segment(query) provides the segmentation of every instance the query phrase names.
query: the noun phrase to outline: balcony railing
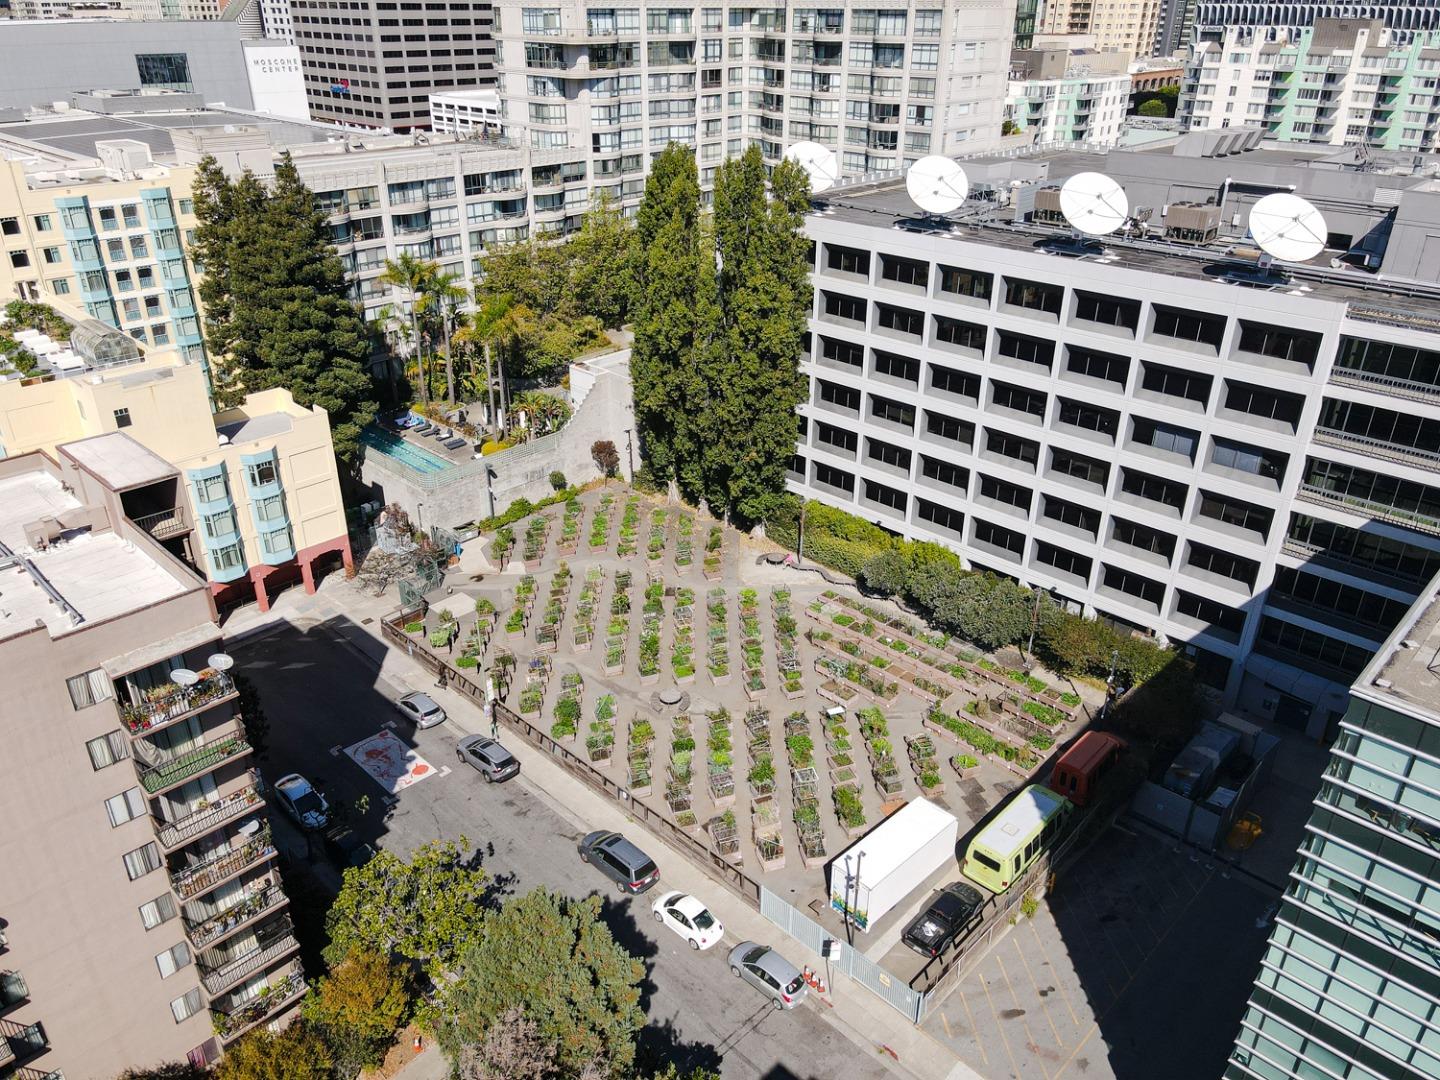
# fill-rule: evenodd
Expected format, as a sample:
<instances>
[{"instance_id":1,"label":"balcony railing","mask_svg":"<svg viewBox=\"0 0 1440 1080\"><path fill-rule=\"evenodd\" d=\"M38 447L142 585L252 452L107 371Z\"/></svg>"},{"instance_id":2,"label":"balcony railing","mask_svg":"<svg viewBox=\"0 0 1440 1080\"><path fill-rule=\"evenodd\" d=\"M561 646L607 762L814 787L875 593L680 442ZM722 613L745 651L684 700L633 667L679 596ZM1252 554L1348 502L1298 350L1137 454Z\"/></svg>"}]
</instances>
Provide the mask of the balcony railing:
<instances>
[{"instance_id":1,"label":"balcony railing","mask_svg":"<svg viewBox=\"0 0 1440 1080\"><path fill-rule=\"evenodd\" d=\"M134 524L158 540L162 540L178 536L190 531L191 527L179 507L130 519Z\"/></svg>"},{"instance_id":2,"label":"balcony railing","mask_svg":"<svg viewBox=\"0 0 1440 1080\"><path fill-rule=\"evenodd\" d=\"M195 776L212 770L226 761L250 752L252 748L242 734L232 734L165 760L152 762L140 772L140 780L147 793L154 794L173 787Z\"/></svg>"},{"instance_id":3,"label":"balcony railing","mask_svg":"<svg viewBox=\"0 0 1440 1080\"><path fill-rule=\"evenodd\" d=\"M49 1046L48 1039L40 1023L22 1024L11 1021L0 1019L0 1067L19 1064L46 1050Z\"/></svg>"},{"instance_id":4,"label":"balcony railing","mask_svg":"<svg viewBox=\"0 0 1440 1080\"><path fill-rule=\"evenodd\" d=\"M10 1080L65 1080L62 1070L45 1071L27 1067L21 1067L10 1076Z\"/></svg>"},{"instance_id":5,"label":"balcony railing","mask_svg":"<svg viewBox=\"0 0 1440 1080\"><path fill-rule=\"evenodd\" d=\"M0 1010L7 1009L28 999L29 995L27 984L19 972L11 971L0 971Z\"/></svg>"},{"instance_id":6,"label":"balcony railing","mask_svg":"<svg viewBox=\"0 0 1440 1080\"><path fill-rule=\"evenodd\" d=\"M288 898L279 884L264 878L260 883L235 904L224 911L199 922L186 920L185 924L192 946L198 950L278 908L287 902Z\"/></svg>"},{"instance_id":7,"label":"balcony railing","mask_svg":"<svg viewBox=\"0 0 1440 1080\"><path fill-rule=\"evenodd\" d=\"M1375 374L1359 369L1344 368L1336 366L1331 369L1329 378L1332 383L1355 385L1377 390L1390 395L1419 401L1434 401L1440 394L1440 386L1428 383L1421 383Z\"/></svg>"},{"instance_id":8,"label":"balcony railing","mask_svg":"<svg viewBox=\"0 0 1440 1080\"><path fill-rule=\"evenodd\" d=\"M212 1007L211 1012L215 1030L224 1041L233 1039L300 997L306 989L302 970L297 965L287 973L284 978L264 988L257 997L229 1008Z\"/></svg>"},{"instance_id":9,"label":"balcony railing","mask_svg":"<svg viewBox=\"0 0 1440 1080\"><path fill-rule=\"evenodd\" d=\"M234 694L235 690L233 680L224 672L206 672L199 683L189 687L167 684L148 691L144 701L133 704L120 703L120 713L131 734L138 734L182 718Z\"/></svg>"},{"instance_id":10,"label":"balcony railing","mask_svg":"<svg viewBox=\"0 0 1440 1080\"><path fill-rule=\"evenodd\" d=\"M192 899L261 860L271 856L275 853L268 826L238 848L217 853L204 861L171 873L172 888L183 899Z\"/></svg>"},{"instance_id":11,"label":"balcony railing","mask_svg":"<svg viewBox=\"0 0 1440 1080\"><path fill-rule=\"evenodd\" d=\"M173 849L208 832L221 825L261 806L263 802L263 787L258 779L258 775L252 771L252 783L240 790L190 814L186 817L166 824L156 831L161 844L168 849Z\"/></svg>"},{"instance_id":12,"label":"balcony railing","mask_svg":"<svg viewBox=\"0 0 1440 1080\"><path fill-rule=\"evenodd\" d=\"M1297 494L1301 500L1324 505L1335 505L1355 512L1413 528L1434 535L1440 535L1440 518L1414 512L1320 487L1314 484L1302 483Z\"/></svg>"},{"instance_id":13,"label":"balcony railing","mask_svg":"<svg viewBox=\"0 0 1440 1080\"><path fill-rule=\"evenodd\" d=\"M1315 430L1314 441L1319 444L1352 451L1395 463L1416 463L1432 468L1440 458L1440 452L1417 447L1408 447L1353 434L1333 428L1319 427Z\"/></svg>"},{"instance_id":14,"label":"balcony railing","mask_svg":"<svg viewBox=\"0 0 1440 1080\"><path fill-rule=\"evenodd\" d=\"M201 966L202 978L207 992L213 995L220 994L244 978L260 970L297 949L298 945L288 920L284 920L278 929L278 936L268 942L259 944L257 948L212 970Z\"/></svg>"}]
</instances>

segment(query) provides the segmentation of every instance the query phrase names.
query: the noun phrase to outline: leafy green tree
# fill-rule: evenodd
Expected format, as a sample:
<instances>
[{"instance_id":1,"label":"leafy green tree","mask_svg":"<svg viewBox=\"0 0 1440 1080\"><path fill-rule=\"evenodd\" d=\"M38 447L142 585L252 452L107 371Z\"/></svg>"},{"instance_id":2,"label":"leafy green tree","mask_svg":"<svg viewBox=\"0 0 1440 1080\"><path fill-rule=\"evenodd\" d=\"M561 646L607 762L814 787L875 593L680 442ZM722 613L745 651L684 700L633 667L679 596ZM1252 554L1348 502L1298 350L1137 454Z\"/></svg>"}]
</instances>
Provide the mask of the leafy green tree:
<instances>
[{"instance_id":1,"label":"leafy green tree","mask_svg":"<svg viewBox=\"0 0 1440 1080\"><path fill-rule=\"evenodd\" d=\"M909 572L909 565L903 553L895 549L890 549L873 557L864 564L861 573L861 578L866 587L882 595L893 596L901 592L905 587Z\"/></svg>"},{"instance_id":2,"label":"leafy green tree","mask_svg":"<svg viewBox=\"0 0 1440 1080\"><path fill-rule=\"evenodd\" d=\"M630 274L635 233L605 191L595 196L583 219L581 229L568 243L571 256L569 294L579 311L600 321L602 327L618 329L628 320L631 295Z\"/></svg>"},{"instance_id":3,"label":"leafy green tree","mask_svg":"<svg viewBox=\"0 0 1440 1080\"><path fill-rule=\"evenodd\" d=\"M454 968L462 952L480 934L488 876L467 858L468 842L463 837L458 843L434 841L420 847L408 862L383 849L362 866L346 869L340 893L327 914L328 944L325 951L326 962L336 967L354 950L392 953L420 964L432 981L439 982Z\"/></svg>"},{"instance_id":4,"label":"leafy green tree","mask_svg":"<svg viewBox=\"0 0 1440 1080\"><path fill-rule=\"evenodd\" d=\"M261 1026L248 1032L227 1049L215 1070L215 1080L331 1080L333 1063L326 1045L317 1032L303 1022L296 1022L277 1034Z\"/></svg>"},{"instance_id":5,"label":"leafy green tree","mask_svg":"<svg viewBox=\"0 0 1440 1080\"><path fill-rule=\"evenodd\" d=\"M634 1061L636 1035L645 1018L639 1004L643 966L617 943L600 917L602 900L595 895L576 901L539 889L510 901L485 919L482 934L465 953L456 980L447 988L438 1037L453 1060L459 1060L464 1047L482 1043L494 1023L513 1009L521 1009L537 1023L539 1036L556 1049L556 1062L568 1075L599 1059L607 1063L607 1076L624 1077Z\"/></svg>"},{"instance_id":6,"label":"leafy green tree","mask_svg":"<svg viewBox=\"0 0 1440 1080\"><path fill-rule=\"evenodd\" d=\"M787 160L772 170L767 198L765 170L758 146L752 145L740 158L723 162L717 173L715 192L716 243L720 264L719 298L723 321L726 361L719 415L723 418L730 465L726 508L748 523L762 520L784 488L785 472L794 447L797 407L805 398L808 383L798 367L812 296L809 280L809 243L803 232L804 215L809 212L809 181L801 167Z\"/></svg>"},{"instance_id":7,"label":"leafy green tree","mask_svg":"<svg viewBox=\"0 0 1440 1080\"><path fill-rule=\"evenodd\" d=\"M1153 98L1142 103L1137 110L1138 114L1143 117L1154 117L1163 118L1169 115L1166 105L1160 98Z\"/></svg>"},{"instance_id":8,"label":"leafy green tree","mask_svg":"<svg viewBox=\"0 0 1440 1080\"><path fill-rule=\"evenodd\" d=\"M1032 594L1009 580L986 574L973 574L946 582L935 602L935 616L941 624L984 649L990 650L1026 640L1030 629L1033 606Z\"/></svg>"},{"instance_id":9,"label":"leafy green tree","mask_svg":"<svg viewBox=\"0 0 1440 1080\"><path fill-rule=\"evenodd\" d=\"M635 229L633 342L631 369L636 424L642 448L654 475L665 481L677 480L680 457L691 458L692 432L688 430L689 418L703 410L707 403L686 401L686 376L693 366L697 325L694 296L702 265L698 173L692 151L672 142L653 161L637 216Z\"/></svg>"},{"instance_id":10,"label":"leafy green tree","mask_svg":"<svg viewBox=\"0 0 1440 1080\"><path fill-rule=\"evenodd\" d=\"M230 183L209 159L200 169L195 187L198 224L196 254L203 268L202 299L217 306L207 313L207 336L213 362L219 370L216 396L218 405L233 404L242 394L284 386L304 408L317 405L328 411L337 456L348 461L357 453L360 432L377 411L367 367L372 338L358 308L349 300L344 269L329 240L327 222L287 153L276 164L274 180L268 191L248 171Z\"/></svg>"},{"instance_id":11,"label":"leafy green tree","mask_svg":"<svg viewBox=\"0 0 1440 1080\"><path fill-rule=\"evenodd\" d=\"M351 1077L362 1068L376 1066L381 1062L408 1014L412 1001L406 970L381 953L368 950L355 950L322 978L302 1006L302 1015L322 1036L340 1073Z\"/></svg>"},{"instance_id":12,"label":"leafy green tree","mask_svg":"<svg viewBox=\"0 0 1440 1080\"><path fill-rule=\"evenodd\" d=\"M436 273L436 264L419 258L408 252L402 252L396 259L385 259L383 272L376 279L377 283L398 291L404 297L405 306L396 308L397 313L402 311L410 327L406 341L415 350L422 402L429 402L429 375L425 360L424 337L421 331L420 320L423 299Z\"/></svg>"}]
</instances>

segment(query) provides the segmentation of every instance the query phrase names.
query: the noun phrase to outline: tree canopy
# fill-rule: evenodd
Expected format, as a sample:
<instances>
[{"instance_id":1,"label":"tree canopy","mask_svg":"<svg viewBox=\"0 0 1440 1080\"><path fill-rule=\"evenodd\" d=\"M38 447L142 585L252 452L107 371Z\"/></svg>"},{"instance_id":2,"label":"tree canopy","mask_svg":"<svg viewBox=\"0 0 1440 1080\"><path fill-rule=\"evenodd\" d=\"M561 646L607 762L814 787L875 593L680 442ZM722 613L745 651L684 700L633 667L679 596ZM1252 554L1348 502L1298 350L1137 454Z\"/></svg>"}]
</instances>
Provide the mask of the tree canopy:
<instances>
[{"instance_id":1,"label":"tree canopy","mask_svg":"<svg viewBox=\"0 0 1440 1080\"><path fill-rule=\"evenodd\" d=\"M438 1038L453 1060L460 1060L464 1047L484 1044L494 1022L519 1008L535 1023L538 1036L555 1049L555 1064L571 1075L598 1061L605 1063L603 1076L624 1077L633 1064L636 1035L645 1018L639 1004L643 966L615 941L601 917L601 899L595 896L573 901L541 888L509 901L485 918L481 935L463 955L455 981L447 988Z\"/></svg>"},{"instance_id":2,"label":"tree canopy","mask_svg":"<svg viewBox=\"0 0 1440 1080\"><path fill-rule=\"evenodd\" d=\"M214 1073L215 1080L332 1080L333 1063L325 1043L316 1032L304 1023L293 1023L277 1034L263 1027L253 1029L227 1048Z\"/></svg>"},{"instance_id":3,"label":"tree canopy","mask_svg":"<svg viewBox=\"0 0 1440 1080\"><path fill-rule=\"evenodd\" d=\"M315 1026L332 1052L339 1072L351 1077L363 1067L372 1067L380 1063L409 1012L411 1001L409 982L405 969L380 952L356 949L321 978L303 1004L302 1013L306 1021Z\"/></svg>"},{"instance_id":4,"label":"tree canopy","mask_svg":"<svg viewBox=\"0 0 1440 1080\"><path fill-rule=\"evenodd\" d=\"M646 461L657 480L675 483L687 497L707 500L712 508L750 522L762 520L783 491L786 466L794 450L797 406L803 401L807 384L799 368L811 295L808 242L801 231L809 197L808 179L796 164L782 161L767 180L758 146L721 165L716 175L714 218L701 220L697 167L691 150L672 143L654 161L636 223L634 345L631 366L637 424Z\"/></svg>"},{"instance_id":5,"label":"tree canopy","mask_svg":"<svg viewBox=\"0 0 1440 1080\"><path fill-rule=\"evenodd\" d=\"M455 966L463 949L473 940L484 917L484 902L489 876L467 857L468 842L462 838L459 842L434 841L419 848L408 863L383 848L363 866L346 869L342 887L326 918L330 941L325 951L326 962L337 967L355 950L394 954L419 963L432 981L438 982Z\"/></svg>"},{"instance_id":6,"label":"tree canopy","mask_svg":"<svg viewBox=\"0 0 1440 1080\"><path fill-rule=\"evenodd\" d=\"M329 240L327 222L288 154L283 154L268 191L248 170L232 182L209 155L199 165L193 191L198 222L194 255L204 274L199 289L206 308L205 336L212 363L211 376L217 407L234 406L248 393L276 387L288 389L300 406L322 406L329 413L336 454L347 461L357 452L360 431L377 411L368 366L372 342L360 310L349 300L344 268Z\"/></svg>"}]
</instances>

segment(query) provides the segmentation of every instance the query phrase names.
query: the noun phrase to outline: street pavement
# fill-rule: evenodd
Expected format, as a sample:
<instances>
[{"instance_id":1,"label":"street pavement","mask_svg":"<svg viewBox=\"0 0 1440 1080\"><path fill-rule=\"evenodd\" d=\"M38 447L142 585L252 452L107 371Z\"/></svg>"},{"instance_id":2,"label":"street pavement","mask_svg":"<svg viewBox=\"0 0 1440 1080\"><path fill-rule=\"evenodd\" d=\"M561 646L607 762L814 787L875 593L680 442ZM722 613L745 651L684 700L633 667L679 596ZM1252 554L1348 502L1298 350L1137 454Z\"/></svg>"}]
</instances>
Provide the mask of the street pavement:
<instances>
[{"instance_id":1,"label":"street pavement","mask_svg":"<svg viewBox=\"0 0 1440 1080\"><path fill-rule=\"evenodd\" d=\"M452 723L416 733L393 708L392 700L409 689L430 689L419 672L381 675L373 658L349 643L367 635L356 626L314 620L280 624L232 648L242 670L255 681L269 722L268 749L262 763L268 776L298 770L320 786L333 805L353 805L364 795L369 802L357 830L373 843L404 856L428 840L468 838L493 880L497 900L541 885L574 897L597 892L604 898L604 917L617 939L646 965L642 1003L649 1019L641 1038L642 1049L658 1060L718 1068L724 1077L771 1080L805 1080L843 1076L857 1080L876 1080L893 1074L874 1042L864 1051L820 1015L818 1003L782 1014L727 972L726 953L740 939L727 931L725 942L704 953L694 953L682 940L654 924L649 897L621 898L594 869L579 862L574 843L594 824L571 817L527 776L494 787L454 757L457 739L479 726L478 714L450 693L436 695L455 716L469 712L466 729ZM342 749L382 731L387 723L435 769L392 798L344 753ZM318 851L307 852L303 837L280 825L281 844L332 888L337 877ZM629 828L633 840L656 853L662 868L662 882L691 876L656 851L659 846L638 826ZM740 903L717 883L696 892L716 909ZM514 747L528 766L526 747Z\"/></svg>"}]
</instances>

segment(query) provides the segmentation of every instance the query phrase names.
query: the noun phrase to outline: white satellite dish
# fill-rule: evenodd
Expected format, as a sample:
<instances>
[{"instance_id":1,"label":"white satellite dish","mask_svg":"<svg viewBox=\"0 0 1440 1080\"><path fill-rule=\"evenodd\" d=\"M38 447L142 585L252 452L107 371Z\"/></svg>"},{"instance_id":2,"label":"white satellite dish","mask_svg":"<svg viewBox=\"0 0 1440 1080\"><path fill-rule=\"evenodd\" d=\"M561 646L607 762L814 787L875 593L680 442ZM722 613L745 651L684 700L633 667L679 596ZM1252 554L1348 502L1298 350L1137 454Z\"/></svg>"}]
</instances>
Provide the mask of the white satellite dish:
<instances>
[{"instance_id":1,"label":"white satellite dish","mask_svg":"<svg viewBox=\"0 0 1440 1080\"><path fill-rule=\"evenodd\" d=\"M184 668L179 668L171 671L169 676L172 682L182 687L187 687L195 685L200 681L200 677L195 671Z\"/></svg>"},{"instance_id":2,"label":"white satellite dish","mask_svg":"<svg viewBox=\"0 0 1440 1080\"><path fill-rule=\"evenodd\" d=\"M1324 217L1309 201L1290 193L1276 193L1264 197L1252 207L1249 217L1249 231L1260 248L1275 259L1287 262L1305 262L1315 257L1323 250L1328 231Z\"/></svg>"},{"instance_id":3,"label":"white satellite dish","mask_svg":"<svg viewBox=\"0 0 1440 1080\"><path fill-rule=\"evenodd\" d=\"M784 158L799 164L809 177L812 195L817 195L833 187L839 177L839 166L836 154L823 145L810 141L802 141L791 146L784 152Z\"/></svg>"},{"instance_id":4,"label":"white satellite dish","mask_svg":"<svg viewBox=\"0 0 1440 1080\"><path fill-rule=\"evenodd\" d=\"M1120 228L1128 218L1129 205L1125 191L1117 182L1102 173L1083 172L1071 176L1063 185L1060 192L1061 211L1071 226L1079 232L1092 236L1108 235Z\"/></svg>"},{"instance_id":5,"label":"white satellite dish","mask_svg":"<svg viewBox=\"0 0 1440 1080\"><path fill-rule=\"evenodd\" d=\"M958 209L965 201L969 191L969 182L964 170L955 160L939 155L930 155L917 160L906 173L906 187L909 198L922 210L930 214L943 215Z\"/></svg>"},{"instance_id":6,"label":"white satellite dish","mask_svg":"<svg viewBox=\"0 0 1440 1080\"><path fill-rule=\"evenodd\" d=\"M207 660L208 666L218 671L227 671L233 668L235 661L230 655L223 653L216 653L210 655Z\"/></svg>"}]
</instances>

